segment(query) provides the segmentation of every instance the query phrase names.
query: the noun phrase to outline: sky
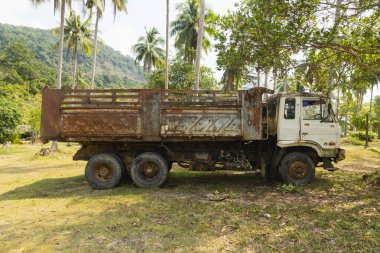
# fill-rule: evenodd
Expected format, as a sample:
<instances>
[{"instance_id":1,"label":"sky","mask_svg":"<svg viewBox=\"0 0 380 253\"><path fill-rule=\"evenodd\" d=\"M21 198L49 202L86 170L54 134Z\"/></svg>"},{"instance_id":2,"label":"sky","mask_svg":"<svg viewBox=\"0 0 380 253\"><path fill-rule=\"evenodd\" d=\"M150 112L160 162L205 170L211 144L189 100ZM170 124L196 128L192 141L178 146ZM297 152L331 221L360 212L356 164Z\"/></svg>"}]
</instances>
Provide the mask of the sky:
<instances>
[{"instance_id":1,"label":"sky","mask_svg":"<svg viewBox=\"0 0 380 253\"><path fill-rule=\"evenodd\" d=\"M107 1L105 13L100 23L100 37L105 43L123 54L127 54L133 57L131 50L132 45L136 43L138 38L144 34L144 28L156 27L160 32L163 37L165 37L166 19L166 0L128 0L128 13L118 13L114 20L112 5ZM2 2L0 10L0 23L4 23L46 29L50 29L59 26L59 21L60 15L59 10L54 16L53 5L53 1L49 1L36 7L31 4L31 0L0 0ZM228 9L234 9L235 0L206 0L207 5L215 12L219 14L225 14ZM217 79L221 78L222 72L216 70L216 53L212 52L207 55L203 55L202 64L212 68ZM174 20L177 13L174 7L182 0L170 0L170 20ZM80 14L80 4L83 0L74 0L74 7ZM174 56L175 52L173 45L173 37L170 42L171 44L170 56ZM374 87L374 95L380 94L380 87ZM364 99L369 102L370 94L369 91Z\"/></svg>"},{"instance_id":2,"label":"sky","mask_svg":"<svg viewBox=\"0 0 380 253\"><path fill-rule=\"evenodd\" d=\"M144 34L144 28L156 27L160 32L163 38L165 37L166 23L166 0L128 0L128 14L118 12L114 20L113 11L111 3L107 0L105 13L99 25L100 32L99 36L105 43L123 54L127 54L133 57L131 50L132 45L136 43L139 37ZM0 0L2 2L0 10L0 23L4 23L46 29L50 29L59 26L60 15L59 11L54 15L53 1L49 1L36 7L31 4L32 0ZM235 0L208 0L207 5L215 12L219 14L225 14L228 10L234 7ZM214 73L218 79L221 77L222 73L216 70L216 52L212 52L204 56L201 63L214 69ZM175 9L177 3L181 2L181 0L170 0L170 20L174 20L177 13ZM80 7L81 0L74 0L74 8L80 13ZM171 46L170 55L174 56L175 52L173 44L173 39L170 40Z\"/></svg>"}]
</instances>

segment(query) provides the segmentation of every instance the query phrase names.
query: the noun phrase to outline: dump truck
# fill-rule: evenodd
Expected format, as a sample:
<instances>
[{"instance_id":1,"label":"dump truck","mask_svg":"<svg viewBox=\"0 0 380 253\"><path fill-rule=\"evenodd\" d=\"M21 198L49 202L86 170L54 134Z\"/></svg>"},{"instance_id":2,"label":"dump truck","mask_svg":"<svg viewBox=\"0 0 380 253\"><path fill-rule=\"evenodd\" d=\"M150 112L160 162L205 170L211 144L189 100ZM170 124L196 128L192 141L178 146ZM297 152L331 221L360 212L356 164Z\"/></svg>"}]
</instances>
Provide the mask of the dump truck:
<instances>
[{"instance_id":1,"label":"dump truck","mask_svg":"<svg viewBox=\"0 0 380 253\"><path fill-rule=\"evenodd\" d=\"M335 170L333 163L345 159L345 152L340 147L341 129L334 114L330 98L316 94L302 92L280 93L274 94L271 90L259 87L235 92L195 90L158 90L114 89L105 90L51 89L47 87L43 90L42 103L41 135L45 143L49 141L72 142L80 143L81 147L72 159L88 161L85 170L86 181L95 189L105 189L117 186L123 177L130 177L136 186L149 188L162 186L167 179L173 163L192 171L205 171L226 170L249 171L260 170L265 180L278 177L288 184L308 184L315 176L315 169L318 164L329 171Z\"/></svg>"}]
</instances>

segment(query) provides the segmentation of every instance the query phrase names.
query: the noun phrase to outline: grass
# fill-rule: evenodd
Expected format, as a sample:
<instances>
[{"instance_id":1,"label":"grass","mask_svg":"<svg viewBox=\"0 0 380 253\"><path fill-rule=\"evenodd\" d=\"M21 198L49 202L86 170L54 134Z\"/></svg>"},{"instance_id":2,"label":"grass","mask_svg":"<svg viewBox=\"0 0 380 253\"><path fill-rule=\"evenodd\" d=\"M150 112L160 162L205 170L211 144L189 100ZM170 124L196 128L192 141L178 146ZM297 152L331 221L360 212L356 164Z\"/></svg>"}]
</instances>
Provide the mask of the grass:
<instances>
[{"instance_id":1,"label":"grass","mask_svg":"<svg viewBox=\"0 0 380 253\"><path fill-rule=\"evenodd\" d=\"M171 173L167 184L161 189L139 189L127 182L114 190L96 191L87 186L83 174L85 162L75 162L70 159L77 147L62 148L60 153L53 156L32 159L41 146L14 146L16 153L0 154L0 252L178 252L214 252L225 251L281 252L376 252L380 245L380 190L374 179L380 175L380 153L358 147L347 147L347 160L340 164L341 170L333 173L318 169L315 180L307 186L286 186L276 181L267 186L258 174L227 172L188 172L175 167ZM210 201L205 195L227 196L224 201ZM379 150L380 143L371 143L371 149Z\"/></svg>"}]
</instances>

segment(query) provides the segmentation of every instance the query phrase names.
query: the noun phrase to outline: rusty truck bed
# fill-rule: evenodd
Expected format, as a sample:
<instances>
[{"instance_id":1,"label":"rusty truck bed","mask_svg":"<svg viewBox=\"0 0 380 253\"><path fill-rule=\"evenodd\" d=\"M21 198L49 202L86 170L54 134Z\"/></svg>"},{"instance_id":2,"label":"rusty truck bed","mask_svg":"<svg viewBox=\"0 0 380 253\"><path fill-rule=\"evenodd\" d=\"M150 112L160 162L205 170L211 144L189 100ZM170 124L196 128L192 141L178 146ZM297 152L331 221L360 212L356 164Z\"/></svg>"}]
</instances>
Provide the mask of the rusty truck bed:
<instances>
[{"instance_id":1,"label":"rusty truck bed","mask_svg":"<svg viewBox=\"0 0 380 253\"><path fill-rule=\"evenodd\" d=\"M77 142L100 141L150 142L169 141L180 141L213 140L217 141L236 140L242 140L246 141L263 139L267 138L265 122L265 115L263 111L262 94L269 90L261 88L254 88L250 90L231 93L218 91L138 90L117 89L107 90L67 90L44 88L42 102L42 112L41 133L44 140L73 141Z\"/></svg>"}]
</instances>

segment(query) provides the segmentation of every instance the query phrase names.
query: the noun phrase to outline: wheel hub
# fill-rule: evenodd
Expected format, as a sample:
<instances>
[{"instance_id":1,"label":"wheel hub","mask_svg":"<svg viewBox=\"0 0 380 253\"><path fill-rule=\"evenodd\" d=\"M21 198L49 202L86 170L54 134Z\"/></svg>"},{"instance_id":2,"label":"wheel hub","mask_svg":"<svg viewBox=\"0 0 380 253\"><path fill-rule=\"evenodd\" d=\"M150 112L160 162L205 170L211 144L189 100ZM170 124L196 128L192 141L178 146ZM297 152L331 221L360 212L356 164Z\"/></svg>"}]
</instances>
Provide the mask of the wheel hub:
<instances>
[{"instance_id":1,"label":"wheel hub","mask_svg":"<svg viewBox=\"0 0 380 253\"><path fill-rule=\"evenodd\" d=\"M111 179L113 173L112 169L108 166L104 164L101 164L95 168L95 177L98 181L105 182Z\"/></svg>"},{"instance_id":2,"label":"wheel hub","mask_svg":"<svg viewBox=\"0 0 380 253\"><path fill-rule=\"evenodd\" d=\"M304 162L298 161L296 161L292 163L289 168L289 173L292 178L297 179L302 179L306 176L307 172L308 169L306 164Z\"/></svg>"},{"instance_id":3,"label":"wheel hub","mask_svg":"<svg viewBox=\"0 0 380 253\"><path fill-rule=\"evenodd\" d=\"M150 178L151 178L155 177L158 173L158 168L155 163L150 162L145 164L144 164L142 168L144 176Z\"/></svg>"}]
</instances>

